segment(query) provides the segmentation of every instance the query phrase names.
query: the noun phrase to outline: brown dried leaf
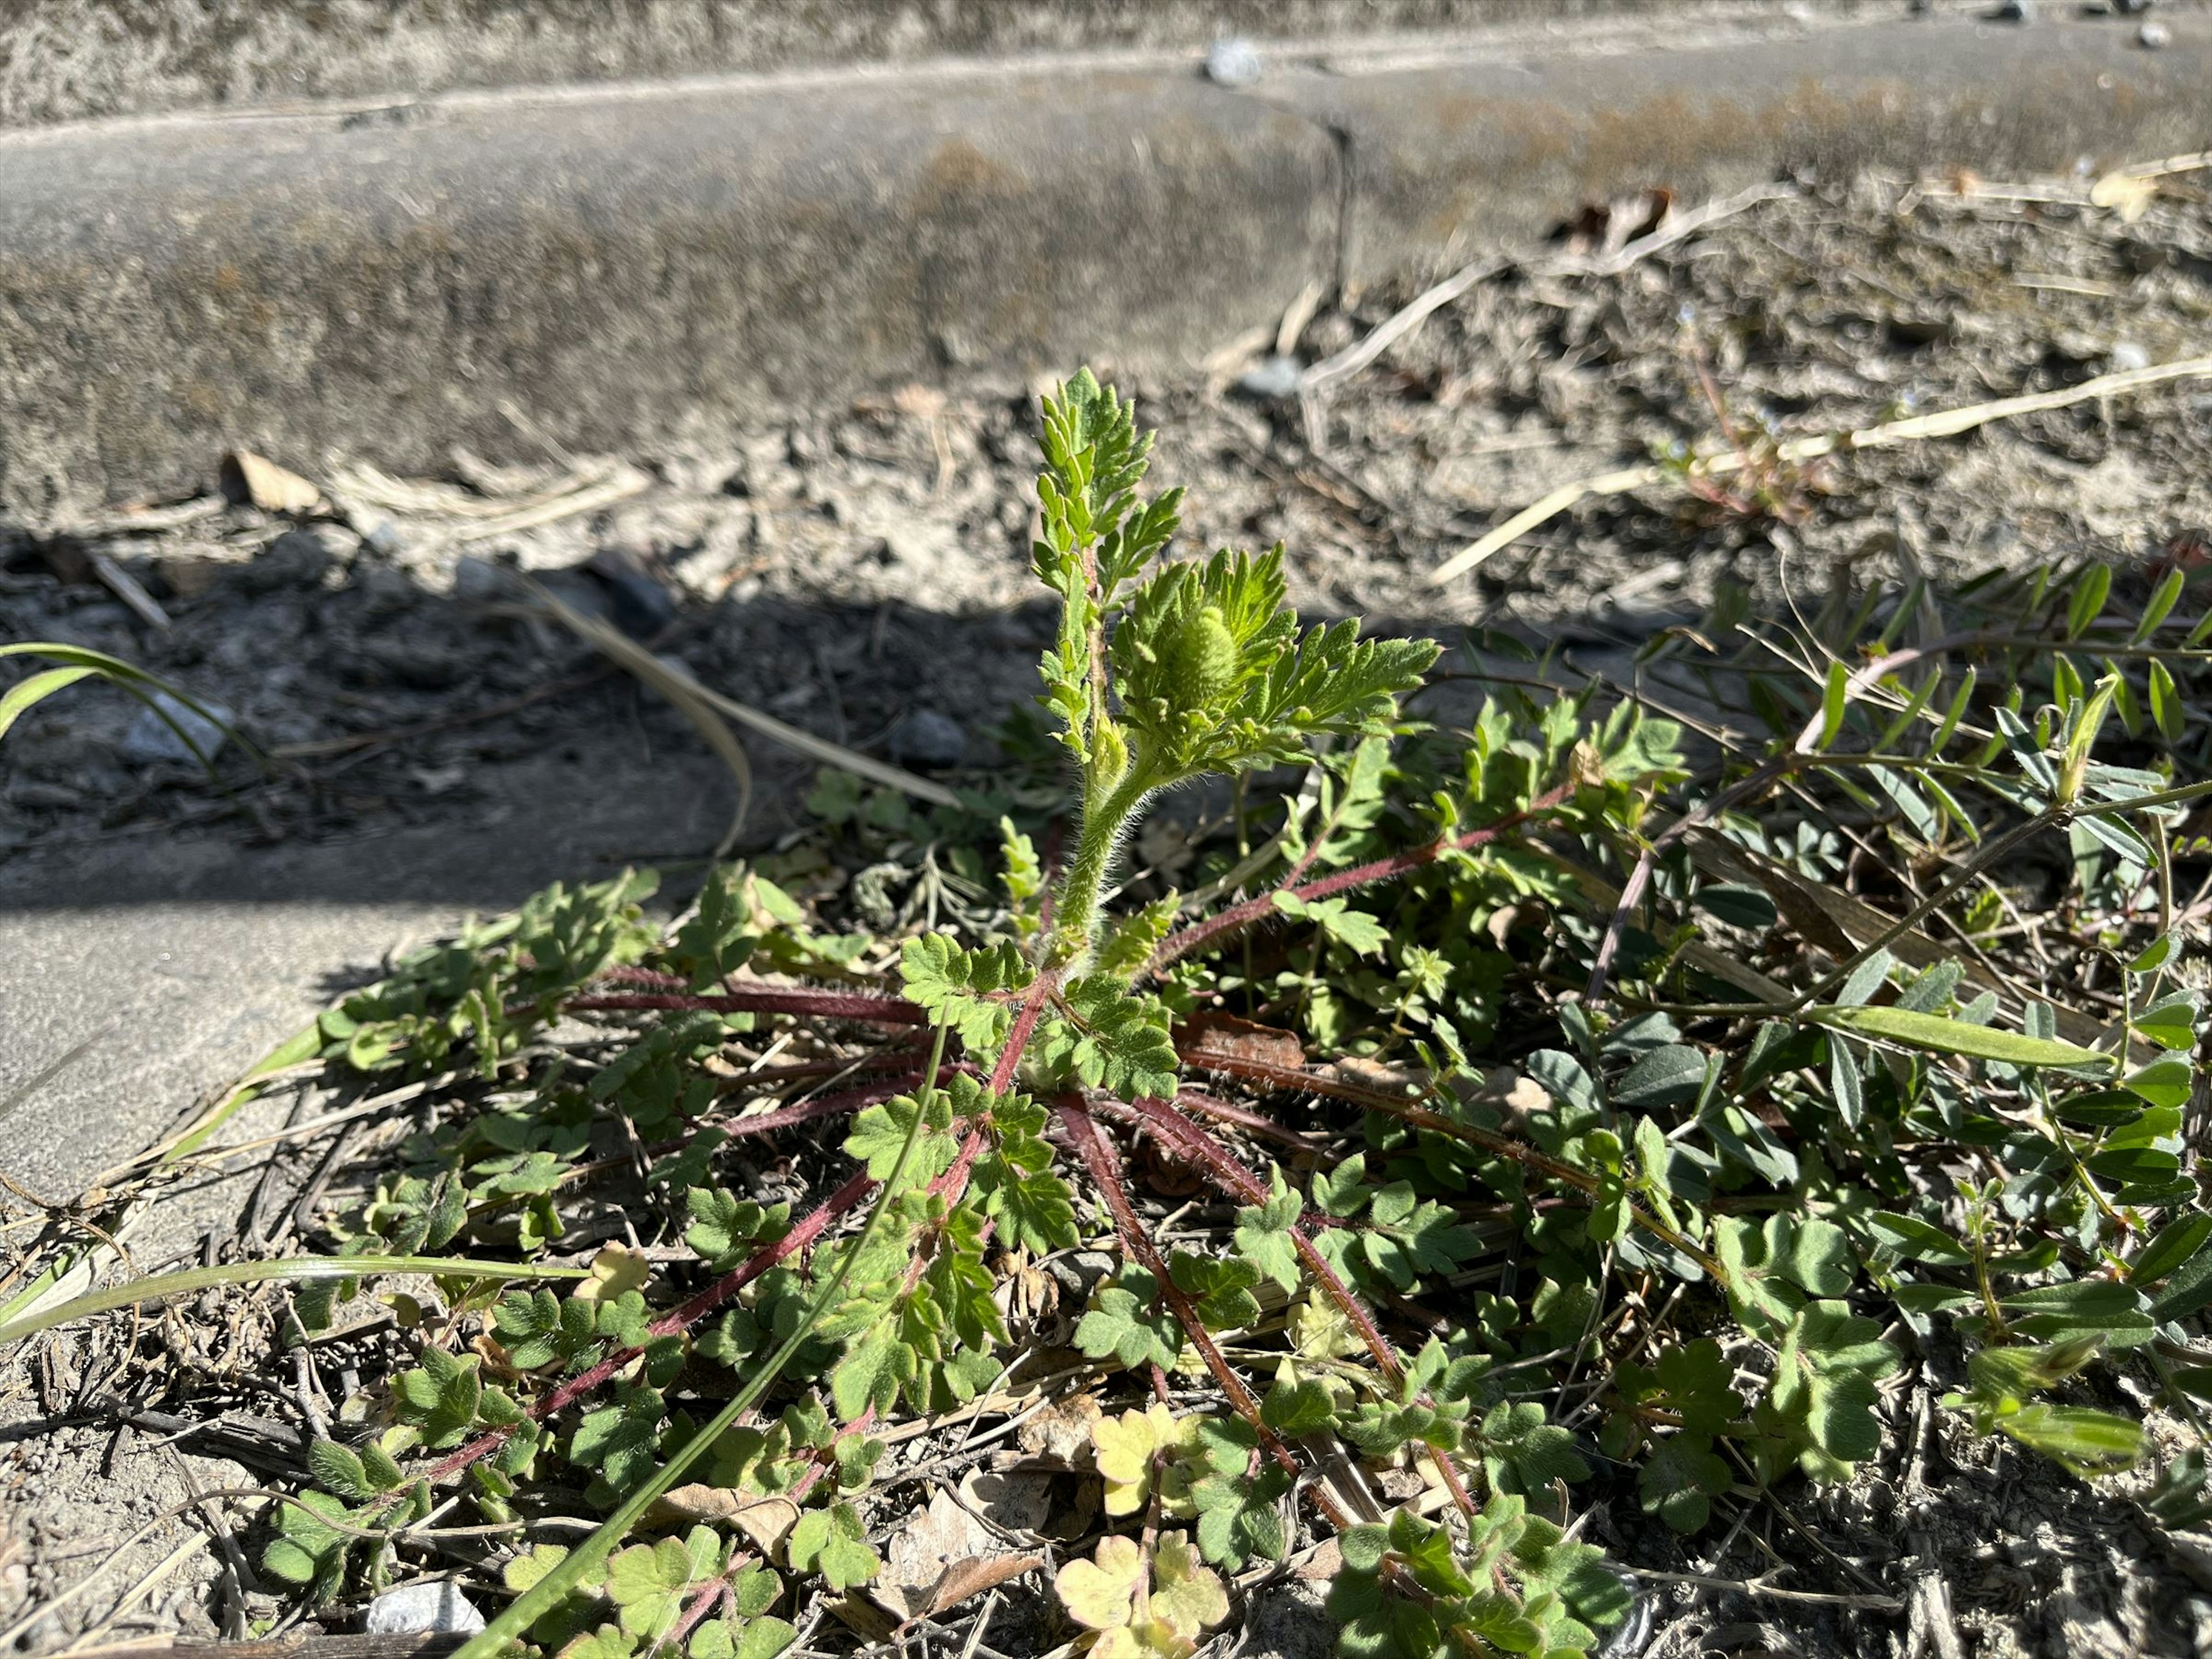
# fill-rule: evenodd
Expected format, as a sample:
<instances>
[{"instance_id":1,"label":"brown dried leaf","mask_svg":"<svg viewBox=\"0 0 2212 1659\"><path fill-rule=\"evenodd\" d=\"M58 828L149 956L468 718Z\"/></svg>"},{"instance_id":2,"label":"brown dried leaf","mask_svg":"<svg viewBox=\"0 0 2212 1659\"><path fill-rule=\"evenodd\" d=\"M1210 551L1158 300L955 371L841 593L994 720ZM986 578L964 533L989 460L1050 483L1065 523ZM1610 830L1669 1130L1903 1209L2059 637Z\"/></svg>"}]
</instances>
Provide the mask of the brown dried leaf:
<instances>
[{"instance_id":1,"label":"brown dried leaf","mask_svg":"<svg viewBox=\"0 0 2212 1659\"><path fill-rule=\"evenodd\" d=\"M1206 1182L1203 1172L1197 1165L1164 1148L1156 1139L1147 1136L1138 1144L1134 1160L1139 1180L1146 1189L1158 1196L1170 1199L1186 1199L1203 1190Z\"/></svg>"},{"instance_id":2,"label":"brown dried leaf","mask_svg":"<svg viewBox=\"0 0 2212 1659\"><path fill-rule=\"evenodd\" d=\"M323 501L322 490L314 483L251 451L238 450L226 453L220 465L220 481L224 495L234 503L249 503L267 512L305 514L311 512Z\"/></svg>"},{"instance_id":3,"label":"brown dried leaf","mask_svg":"<svg viewBox=\"0 0 2212 1659\"><path fill-rule=\"evenodd\" d=\"M1024 1421L1016 1431L1016 1443L1026 1453L1052 1456L1066 1462L1089 1457L1093 1426L1104 1415L1096 1395L1085 1392L1055 1402Z\"/></svg>"},{"instance_id":4,"label":"brown dried leaf","mask_svg":"<svg viewBox=\"0 0 2212 1659\"><path fill-rule=\"evenodd\" d=\"M1391 1093L1410 1096L1425 1091L1430 1085L1426 1074L1411 1068L1392 1066L1364 1056L1348 1055L1339 1059L1325 1070L1349 1082Z\"/></svg>"},{"instance_id":5,"label":"brown dried leaf","mask_svg":"<svg viewBox=\"0 0 2212 1659\"><path fill-rule=\"evenodd\" d=\"M924 1612L929 1615L940 1614L969 1597L1007 1582L1044 1565L1045 1558L1036 1552L971 1558L949 1565L929 1595Z\"/></svg>"},{"instance_id":6,"label":"brown dried leaf","mask_svg":"<svg viewBox=\"0 0 2212 1659\"><path fill-rule=\"evenodd\" d=\"M648 1523L670 1526L709 1522L737 1527L766 1556L775 1557L799 1517L799 1505L783 1497L755 1498L734 1490L702 1484L692 1484L672 1488L653 1504L645 1516Z\"/></svg>"},{"instance_id":7,"label":"brown dried leaf","mask_svg":"<svg viewBox=\"0 0 2212 1659\"><path fill-rule=\"evenodd\" d=\"M1190 1064L1204 1067L1210 1054L1232 1060L1255 1061L1277 1066L1300 1067L1305 1063L1305 1053L1296 1034L1218 1012L1203 1012L1185 1021L1176 1034L1177 1049Z\"/></svg>"},{"instance_id":8,"label":"brown dried leaf","mask_svg":"<svg viewBox=\"0 0 2212 1659\"><path fill-rule=\"evenodd\" d=\"M1045 1525L1051 1512L1054 1483L1048 1474L976 1469L968 1471L960 1481L959 1494L964 1507L992 1525L1011 1533L1036 1532Z\"/></svg>"}]
</instances>

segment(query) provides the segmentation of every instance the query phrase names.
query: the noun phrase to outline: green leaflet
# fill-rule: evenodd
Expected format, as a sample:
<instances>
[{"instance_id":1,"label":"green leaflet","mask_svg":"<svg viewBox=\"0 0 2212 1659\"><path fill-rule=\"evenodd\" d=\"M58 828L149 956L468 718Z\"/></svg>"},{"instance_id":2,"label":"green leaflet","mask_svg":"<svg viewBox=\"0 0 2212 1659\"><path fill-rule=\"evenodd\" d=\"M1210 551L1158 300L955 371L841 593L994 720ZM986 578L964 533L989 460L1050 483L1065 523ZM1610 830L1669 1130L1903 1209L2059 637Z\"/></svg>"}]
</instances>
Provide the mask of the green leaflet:
<instances>
[{"instance_id":1,"label":"green leaflet","mask_svg":"<svg viewBox=\"0 0 2212 1659\"><path fill-rule=\"evenodd\" d=\"M1937 1016L1890 1007L1863 1006L1808 1008L1805 1018L1859 1036L1923 1050L2023 1066L2110 1066L2115 1064L2112 1056L2053 1039L2031 1036Z\"/></svg>"}]
</instances>

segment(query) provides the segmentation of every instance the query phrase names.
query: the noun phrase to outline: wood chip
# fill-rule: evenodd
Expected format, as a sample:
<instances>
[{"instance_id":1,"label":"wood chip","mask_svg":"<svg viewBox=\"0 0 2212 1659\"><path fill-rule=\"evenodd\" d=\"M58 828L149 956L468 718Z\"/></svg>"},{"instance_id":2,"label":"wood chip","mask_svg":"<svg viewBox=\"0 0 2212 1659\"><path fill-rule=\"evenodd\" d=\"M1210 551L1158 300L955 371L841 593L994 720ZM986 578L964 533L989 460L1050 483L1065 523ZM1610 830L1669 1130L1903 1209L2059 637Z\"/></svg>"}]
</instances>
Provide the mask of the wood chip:
<instances>
[{"instance_id":1,"label":"wood chip","mask_svg":"<svg viewBox=\"0 0 2212 1659\"><path fill-rule=\"evenodd\" d=\"M233 502L249 503L267 512L303 514L313 511L322 500L322 490L314 483L252 452L237 449L223 455L219 473L223 492Z\"/></svg>"}]
</instances>

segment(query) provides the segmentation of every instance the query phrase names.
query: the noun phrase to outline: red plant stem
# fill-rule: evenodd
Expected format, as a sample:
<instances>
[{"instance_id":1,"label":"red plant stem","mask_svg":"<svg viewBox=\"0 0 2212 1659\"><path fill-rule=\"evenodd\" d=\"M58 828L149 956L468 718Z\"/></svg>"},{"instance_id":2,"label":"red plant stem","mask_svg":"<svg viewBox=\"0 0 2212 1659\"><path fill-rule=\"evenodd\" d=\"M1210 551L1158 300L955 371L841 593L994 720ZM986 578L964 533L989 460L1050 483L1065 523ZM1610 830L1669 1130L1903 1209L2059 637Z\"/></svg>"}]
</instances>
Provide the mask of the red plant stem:
<instances>
[{"instance_id":1,"label":"red plant stem","mask_svg":"<svg viewBox=\"0 0 2212 1659\"><path fill-rule=\"evenodd\" d=\"M744 1285L817 1239L830 1223L860 1203L878 1184L863 1171L856 1174L781 1238L763 1247L734 1270L647 1326L648 1337L658 1338L680 1332L733 1297ZM544 1420L594 1390L644 1352L642 1346L617 1350L525 1410L526 1420ZM422 1474L434 1482L452 1477L496 1449L512 1433L514 1425L498 1426L439 1461Z\"/></svg>"},{"instance_id":2,"label":"red plant stem","mask_svg":"<svg viewBox=\"0 0 2212 1659\"><path fill-rule=\"evenodd\" d=\"M898 1026L919 1026L927 1024L927 1012L905 999L868 994L836 993L794 988L767 987L720 994L665 994L590 995L573 999L562 1005L566 1012L679 1011L728 1012L743 1012L860 1020Z\"/></svg>"},{"instance_id":3,"label":"red plant stem","mask_svg":"<svg viewBox=\"0 0 2212 1659\"><path fill-rule=\"evenodd\" d=\"M1601 1186L1599 1177L1505 1135L1457 1121L1371 1086L1263 1061L1217 1055L1211 1062L1217 1069L1285 1090L1316 1093L1346 1100L1369 1109L1397 1116L1412 1126L1462 1142L1518 1164L1594 1197ZM1718 1285L1728 1285L1726 1270L1715 1256L1636 1204L1624 1206L1634 1224L1692 1261Z\"/></svg>"},{"instance_id":4,"label":"red plant stem","mask_svg":"<svg viewBox=\"0 0 2212 1659\"><path fill-rule=\"evenodd\" d=\"M1026 994L1005 1047L987 1085L992 1096L1003 1095L1011 1085L1021 1056L1058 977L1054 974L1041 972ZM947 1198L948 1206L960 1202L973 1164L989 1142L985 1121L971 1124L952 1164L929 1186L931 1194Z\"/></svg>"},{"instance_id":5,"label":"red plant stem","mask_svg":"<svg viewBox=\"0 0 2212 1659\"><path fill-rule=\"evenodd\" d=\"M717 1601L728 1593L731 1578L750 1560L750 1555L741 1553L721 1572L701 1587L677 1624L648 1652L665 1651L682 1652L688 1636Z\"/></svg>"},{"instance_id":6,"label":"red plant stem","mask_svg":"<svg viewBox=\"0 0 2212 1659\"><path fill-rule=\"evenodd\" d=\"M1411 849L1297 886L1287 884L1231 908L1168 937L1156 950L1139 977L1152 977L1174 961L1223 934L1276 913L1274 899L1282 891L1301 899L1322 898L1410 872L1435 861L1449 851L1468 851L1507 834L1529 820L1548 812L1570 799L1578 786L1571 781L1536 797L1528 805L1486 827Z\"/></svg>"},{"instance_id":7,"label":"red plant stem","mask_svg":"<svg viewBox=\"0 0 2212 1659\"><path fill-rule=\"evenodd\" d=\"M1045 1005L1058 988L1059 974L1054 970L1041 969L1024 994L1006 1044L990 1077L989 1090L994 1096L1005 1093L1012 1085L1023 1053L1035 1030Z\"/></svg>"},{"instance_id":8,"label":"red plant stem","mask_svg":"<svg viewBox=\"0 0 2212 1659\"><path fill-rule=\"evenodd\" d=\"M1118 1158L1103 1138L1080 1097L1065 1093L1055 1099L1055 1109L1112 1218L1127 1253L1152 1275L1164 1298L1237 1413L1254 1429L1262 1449L1281 1468L1295 1477L1303 1468L1295 1455L1261 1418L1258 1401L1221 1354L1189 1298L1176 1285L1127 1197Z\"/></svg>"},{"instance_id":9,"label":"red plant stem","mask_svg":"<svg viewBox=\"0 0 2212 1659\"><path fill-rule=\"evenodd\" d=\"M754 1116L730 1119L709 1126L730 1138L758 1134L817 1118L853 1113L866 1106L887 1100L919 1080L918 1073L913 1076L885 1079L873 1085L835 1094L821 1096Z\"/></svg>"},{"instance_id":10,"label":"red plant stem","mask_svg":"<svg viewBox=\"0 0 2212 1659\"><path fill-rule=\"evenodd\" d=\"M1185 1155L1201 1164L1231 1194L1254 1206L1266 1204L1271 1189L1211 1135L1163 1100L1147 1097L1134 1102L1133 1111ZM1319 1252L1303 1222L1294 1222L1290 1231L1297 1255L1356 1330L1388 1380L1395 1383L1403 1376L1402 1362L1364 1304Z\"/></svg>"},{"instance_id":11,"label":"red plant stem","mask_svg":"<svg viewBox=\"0 0 2212 1659\"><path fill-rule=\"evenodd\" d=\"M852 1059L833 1058L805 1061L720 1076L715 1079L718 1095L808 1079L893 1071L918 1071L924 1048L913 1039L903 1038L890 1042L878 1052Z\"/></svg>"},{"instance_id":12,"label":"red plant stem","mask_svg":"<svg viewBox=\"0 0 2212 1659\"><path fill-rule=\"evenodd\" d=\"M1135 1102L1134 1111L1216 1176L1218 1183L1255 1206L1266 1202L1271 1193L1250 1170L1199 1126L1163 1100L1149 1097ZM1387 1380L1395 1384L1404 1379L1402 1362L1363 1302L1318 1251L1302 1222L1294 1222L1289 1230L1298 1256L1358 1334ZM1471 1518L1478 1510L1447 1454L1431 1454L1431 1459L1456 1505Z\"/></svg>"},{"instance_id":13,"label":"red plant stem","mask_svg":"<svg viewBox=\"0 0 2212 1659\"><path fill-rule=\"evenodd\" d=\"M1324 1164L1337 1162L1322 1147L1300 1133L1285 1127L1261 1113L1192 1088L1178 1091L1178 1103L1194 1107L1215 1121L1233 1124L1248 1133L1319 1158ZM1205 1068L1213 1063L1206 1053L1180 1055L1188 1063Z\"/></svg>"}]
</instances>

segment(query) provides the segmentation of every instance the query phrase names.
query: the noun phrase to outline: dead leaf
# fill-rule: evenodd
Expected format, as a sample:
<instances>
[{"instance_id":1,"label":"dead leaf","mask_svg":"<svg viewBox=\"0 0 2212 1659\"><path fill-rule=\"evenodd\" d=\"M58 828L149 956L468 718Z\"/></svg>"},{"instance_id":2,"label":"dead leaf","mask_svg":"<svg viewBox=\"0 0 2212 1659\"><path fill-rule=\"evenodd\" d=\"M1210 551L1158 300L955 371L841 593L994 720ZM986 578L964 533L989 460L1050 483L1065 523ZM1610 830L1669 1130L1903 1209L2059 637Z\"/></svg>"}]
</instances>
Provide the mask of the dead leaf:
<instances>
[{"instance_id":1,"label":"dead leaf","mask_svg":"<svg viewBox=\"0 0 2212 1659\"><path fill-rule=\"evenodd\" d=\"M1016 1443L1026 1453L1054 1457L1067 1462L1087 1456L1091 1444L1091 1427L1104 1415L1095 1394L1084 1392L1053 1403L1023 1422L1016 1431Z\"/></svg>"},{"instance_id":2,"label":"dead leaf","mask_svg":"<svg viewBox=\"0 0 2212 1659\"><path fill-rule=\"evenodd\" d=\"M1362 1056L1346 1055L1323 1069L1346 1080L1391 1093L1411 1095L1425 1092L1430 1084L1425 1074L1409 1068L1395 1067Z\"/></svg>"},{"instance_id":3,"label":"dead leaf","mask_svg":"<svg viewBox=\"0 0 2212 1659\"><path fill-rule=\"evenodd\" d=\"M1052 1507L1053 1483L1049 1474L1010 1471L1001 1472L972 1469L964 1475L959 1486L960 1496L969 1510L1008 1532L1035 1532L1043 1528Z\"/></svg>"},{"instance_id":4,"label":"dead leaf","mask_svg":"<svg viewBox=\"0 0 2212 1659\"><path fill-rule=\"evenodd\" d=\"M1255 1061L1275 1066L1302 1067L1306 1057L1298 1038L1293 1033L1217 1012L1196 1013L1179 1027L1176 1034L1177 1049L1188 1062L1203 1068L1210 1054L1231 1060Z\"/></svg>"},{"instance_id":5,"label":"dead leaf","mask_svg":"<svg viewBox=\"0 0 2212 1659\"><path fill-rule=\"evenodd\" d=\"M254 453L239 449L224 454L218 473L224 495L235 504L251 504L266 512L302 514L312 512L324 499L318 485Z\"/></svg>"},{"instance_id":6,"label":"dead leaf","mask_svg":"<svg viewBox=\"0 0 2212 1659\"><path fill-rule=\"evenodd\" d=\"M895 1635L900 1625L916 1614L903 1613L888 1607L884 1595L857 1589L848 1593L842 1600L829 1604L830 1612L868 1644L881 1644Z\"/></svg>"},{"instance_id":7,"label":"dead leaf","mask_svg":"<svg viewBox=\"0 0 2212 1659\"><path fill-rule=\"evenodd\" d=\"M926 1617L942 1613L968 1598L1006 1583L1044 1565L1045 1556L1036 1552L973 1558L951 1565L929 1594L923 1613Z\"/></svg>"},{"instance_id":8,"label":"dead leaf","mask_svg":"<svg viewBox=\"0 0 2212 1659\"><path fill-rule=\"evenodd\" d=\"M782 1545L800 1516L799 1506L784 1497L754 1498L734 1490L702 1484L692 1484L672 1488L653 1504L645 1516L649 1523L672 1527L706 1522L732 1525L745 1534L765 1557L779 1558Z\"/></svg>"},{"instance_id":9,"label":"dead leaf","mask_svg":"<svg viewBox=\"0 0 2212 1659\"><path fill-rule=\"evenodd\" d=\"M2159 194L2157 179L2124 169L2106 173L2092 187L2089 198L2092 206L2115 210L2123 223L2133 224L2141 219Z\"/></svg>"},{"instance_id":10,"label":"dead leaf","mask_svg":"<svg viewBox=\"0 0 2212 1659\"><path fill-rule=\"evenodd\" d=\"M1146 1190L1166 1199L1187 1199L1205 1189L1206 1180L1202 1170L1191 1161L1182 1158L1162 1146L1156 1137L1147 1135L1138 1143L1134 1159L1139 1177Z\"/></svg>"},{"instance_id":11,"label":"dead leaf","mask_svg":"<svg viewBox=\"0 0 2212 1659\"><path fill-rule=\"evenodd\" d=\"M878 1592L896 1589L921 1593L934 1588L950 1564L1000 1552L1003 1547L992 1532L948 1490L939 1486L926 1507L890 1538L884 1547L884 1566L877 1582ZM919 1605L926 1597L909 1594L908 1601Z\"/></svg>"},{"instance_id":12,"label":"dead leaf","mask_svg":"<svg viewBox=\"0 0 2212 1659\"><path fill-rule=\"evenodd\" d=\"M1059 1287L1051 1276L1034 1266L1023 1265L1002 1280L1000 1299L1002 1311L1010 1323L1025 1328L1036 1327L1052 1319L1059 1304Z\"/></svg>"}]
</instances>

